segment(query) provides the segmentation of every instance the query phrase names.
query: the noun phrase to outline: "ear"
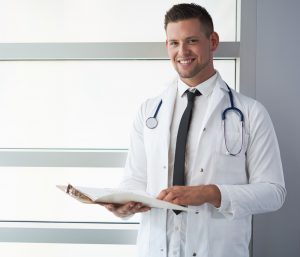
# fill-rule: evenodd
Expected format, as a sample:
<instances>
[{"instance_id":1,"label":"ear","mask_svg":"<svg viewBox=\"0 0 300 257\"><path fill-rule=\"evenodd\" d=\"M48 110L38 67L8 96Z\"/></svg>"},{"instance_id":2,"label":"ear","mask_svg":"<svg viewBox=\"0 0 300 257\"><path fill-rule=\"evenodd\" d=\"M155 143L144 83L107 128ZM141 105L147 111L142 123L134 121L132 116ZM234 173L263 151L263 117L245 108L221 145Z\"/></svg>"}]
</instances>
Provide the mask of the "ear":
<instances>
[{"instance_id":1,"label":"ear","mask_svg":"<svg viewBox=\"0 0 300 257\"><path fill-rule=\"evenodd\" d=\"M210 38L211 50L214 51L216 50L219 44L219 35L215 32L213 32L210 36Z\"/></svg>"}]
</instances>

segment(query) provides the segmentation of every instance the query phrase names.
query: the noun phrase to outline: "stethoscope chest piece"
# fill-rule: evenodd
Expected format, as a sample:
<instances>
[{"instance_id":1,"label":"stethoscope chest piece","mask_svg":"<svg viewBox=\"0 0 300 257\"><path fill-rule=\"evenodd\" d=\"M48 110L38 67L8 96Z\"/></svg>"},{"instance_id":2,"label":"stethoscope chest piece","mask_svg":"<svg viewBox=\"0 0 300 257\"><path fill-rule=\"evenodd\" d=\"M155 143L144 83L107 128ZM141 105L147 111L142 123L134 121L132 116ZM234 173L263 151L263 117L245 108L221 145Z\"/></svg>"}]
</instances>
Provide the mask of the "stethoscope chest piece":
<instances>
[{"instance_id":1,"label":"stethoscope chest piece","mask_svg":"<svg viewBox=\"0 0 300 257\"><path fill-rule=\"evenodd\" d=\"M157 127L158 123L158 122L157 118L156 118L160 108L162 104L162 100L161 99L157 107L153 117L149 117L146 121L146 125L149 129L153 129Z\"/></svg>"},{"instance_id":2,"label":"stethoscope chest piece","mask_svg":"<svg viewBox=\"0 0 300 257\"><path fill-rule=\"evenodd\" d=\"M158 123L157 119L154 117L149 117L146 121L146 125L149 129L153 129L157 127Z\"/></svg>"}]
</instances>

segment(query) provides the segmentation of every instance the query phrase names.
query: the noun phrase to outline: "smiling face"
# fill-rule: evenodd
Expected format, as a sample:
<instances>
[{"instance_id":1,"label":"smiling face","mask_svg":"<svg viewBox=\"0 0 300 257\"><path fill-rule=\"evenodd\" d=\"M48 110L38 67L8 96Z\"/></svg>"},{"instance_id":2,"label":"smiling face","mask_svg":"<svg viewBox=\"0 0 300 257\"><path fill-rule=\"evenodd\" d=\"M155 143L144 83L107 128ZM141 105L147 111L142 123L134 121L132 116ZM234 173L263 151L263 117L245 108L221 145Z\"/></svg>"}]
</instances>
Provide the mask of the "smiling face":
<instances>
[{"instance_id":1,"label":"smiling face","mask_svg":"<svg viewBox=\"0 0 300 257\"><path fill-rule=\"evenodd\" d=\"M213 64L213 53L217 48L219 41L218 34L214 32L208 37L197 18L192 18L175 22L168 23L166 30L167 38L166 44L169 56L175 69L183 81L191 87L196 86L211 77L215 72Z\"/></svg>"}]
</instances>

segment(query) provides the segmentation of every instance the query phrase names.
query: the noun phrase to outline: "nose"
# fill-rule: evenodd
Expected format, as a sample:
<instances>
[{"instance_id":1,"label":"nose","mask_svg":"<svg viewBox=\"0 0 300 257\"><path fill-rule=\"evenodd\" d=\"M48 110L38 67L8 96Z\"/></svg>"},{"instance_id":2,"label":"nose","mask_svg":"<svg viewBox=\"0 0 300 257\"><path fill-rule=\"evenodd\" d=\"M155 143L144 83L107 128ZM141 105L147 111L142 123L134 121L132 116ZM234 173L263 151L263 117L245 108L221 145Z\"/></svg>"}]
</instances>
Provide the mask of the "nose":
<instances>
[{"instance_id":1,"label":"nose","mask_svg":"<svg viewBox=\"0 0 300 257\"><path fill-rule=\"evenodd\" d=\"M180 55L184 56L188 54L189 54L189 49L187 44L183 43L181 43L179 47L179 51L178 51Z\"/></svg>"}]
</instances>

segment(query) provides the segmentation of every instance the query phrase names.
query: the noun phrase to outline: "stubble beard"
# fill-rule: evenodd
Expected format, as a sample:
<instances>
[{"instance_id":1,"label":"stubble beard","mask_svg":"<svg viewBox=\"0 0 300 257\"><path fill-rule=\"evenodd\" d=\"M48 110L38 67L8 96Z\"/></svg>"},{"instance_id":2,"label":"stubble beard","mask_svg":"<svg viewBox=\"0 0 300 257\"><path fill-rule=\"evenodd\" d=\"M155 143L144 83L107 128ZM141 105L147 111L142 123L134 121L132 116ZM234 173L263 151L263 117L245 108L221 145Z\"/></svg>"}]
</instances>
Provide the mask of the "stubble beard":
<instances>
[{"instance_id":1,"label":"stubble beard","mask_svg":"<svg viewBox=\"0 0 300 257\"><path fill-rule=\"evenodd\" d=\"M200 65L195 66L192 70L188 71L180 71L180 69L179 67L175 65L175 69L181 78L187 79L191 79L195 77L200 73L207 68L210 62L210 60L207 61L207 62Z\"/></svg>"}]
</instances>

